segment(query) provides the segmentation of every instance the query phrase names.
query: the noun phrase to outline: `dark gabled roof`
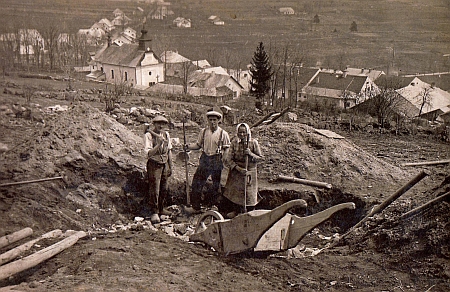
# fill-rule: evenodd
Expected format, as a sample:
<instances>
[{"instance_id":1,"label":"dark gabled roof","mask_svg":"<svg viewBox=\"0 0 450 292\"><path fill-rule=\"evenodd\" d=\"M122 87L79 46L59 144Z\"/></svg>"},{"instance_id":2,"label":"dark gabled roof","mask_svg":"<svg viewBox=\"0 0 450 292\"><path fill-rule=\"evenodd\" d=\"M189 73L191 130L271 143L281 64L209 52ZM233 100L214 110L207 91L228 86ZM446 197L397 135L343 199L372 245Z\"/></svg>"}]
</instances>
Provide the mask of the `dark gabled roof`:
<instances>
[{"instance_id":1,"label":"dark gabled roof","mask_svg":"<svg viewBox=\"0 0 450 292\"><path fill-rule=\"evenodd\" d=\"M392 88L396 89L405 87L411 83L414 78L415 77L407 77L395 76L383 75L376 79L375 84L380 88Z\"/></svg>"},{"instance_id":2,"label":"dark gabled roof","mask_svg":"<svg viewBox=\"0 0 450 292\"><path fill-rule=\"evenodd\" d=\"M319 69L317 68L311 68L303 67L299 67L299 74L297 80L298 83L297 84L302 87L308 84L309 81L318 73Z\"/></svg>"},{"instance_id":3,"label":"dark gabled roof","mask_svg":"<svg viewBox=\"0 0 450 292\"><path fill-rule=\"evenodd\" d=\"M313 87L331 89L344 91L345 90L356 93L360 93L368 77L366 76L347 76L345 77L341 74L328 73L320 72L309 85L309 86Z\"/></svg>"},{"instance_id":4,"label":"dark gabled roof","mask_svg":"<svg viewBox=\"0 0 450 292\"><path fill-rule=\"evenodd\" d=\"M101 55L99 56L98 61L102 63L117 65L132 67L138 67L145 54L144 51L138 49L138 44L124 44L121 46L111 45L105 49Z\"/></svg>"}]
</instances>

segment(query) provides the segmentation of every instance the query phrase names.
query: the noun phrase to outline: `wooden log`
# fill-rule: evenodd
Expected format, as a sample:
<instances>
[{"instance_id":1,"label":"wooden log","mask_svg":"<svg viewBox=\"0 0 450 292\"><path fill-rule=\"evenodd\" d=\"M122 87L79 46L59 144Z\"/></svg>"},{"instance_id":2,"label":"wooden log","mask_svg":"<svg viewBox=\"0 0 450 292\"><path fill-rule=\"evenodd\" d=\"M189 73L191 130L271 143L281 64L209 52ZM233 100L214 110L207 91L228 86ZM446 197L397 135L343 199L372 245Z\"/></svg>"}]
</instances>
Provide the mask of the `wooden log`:
<instances>
[{"instance_id":1,"label":"wooden log","mask_svg":"<svg viewBox=\"0 0 450 292\"><path fill-rule=\"evenodd\" d=\"M4 187L17 185L33 183L40 182L51 181L49 180L63 179L63 177L62 176L58 176L56 177L48 178L32 180L28 181L14 182L10 183L0 184L0 187Z\"/></svg>"},{"instance_id":2,"label":"wooden log","mask_svg":"<svg viewBox=\"0 0 450 292\"><path fill-rule=\"evenodd\" d=\"M446 164L450 163L450 159L446 159L448 160L431 161L418 162L412 163L404 163L400 165L402 166L424 166L431 165Z\"/></svg>"},{"instance_id":3,"label":"wooden log","mask_svg":"<svg viewBox=\"0 0 450 292\"><path fill-rule=\"evenodd\" d=\"M332 188L332 185L328 183L321 182L303 179L295 178L296 177L291 177L280 175L279 174L278 180L288 182L298 183L301 184L306 185L323 188L330 189Z\"/></svg>"},{"instance_id":4,"label":"wooden log","mask_svg":"<svg viewBox=\"0 0 450 292\"><path fill-rule=\"evenodd\" d=\"M43 239L48 238L52 238L57 237L62 235L62 231L58 229L46 233L35 239L27 242L2 254L0 256L0 266L8 262L9 262L17 257L21 254L30 249L34 244Z\"/></svg>"},{"instance_id":5,"label":"wooden log","mask_svg":"<svg viewBox=\"0 0 450 292\"><path fill-rule=\"evenodd\" d=\"M30 228L28 227L8 235L4 236L0 238L0 248L2 248L10 244L18 241L33 234L33 230Z\"/></svg>"},{"instance_id":6,"label":"wooden log","mask_svg":"<svg viewBox=\"0 0 450 292\"><path fill-rule=\"evenodd\" d=\"M416 208L409 211L401 216L400 219L403 220L412 216L416 214L421 212L427 208L437 203L442 201L447 198L450 194L450 192L448 192L444 194L422 205Z\"/></svg>"},{"instance_id":7,"label":"wooden log","mask_svg":"<svg viewBox=\"0 0 450 292\"><path fill-rule=\"evenodd\" d=\"M387 207L394 201L406 192L421 180L429 174L424 171L422 171L406 184L389 197L383 202L379 205L375 207L370 211L368 215L367 215L348 231L343 235L342 235L340 239L344 238L354 230L360 226L370 217L382 211Z\"/></svg>"},{"instance_id":8,"label":"wooden log","mask_svg":"<svg viewBox=\"0 0 450 292\"><path fill-rule=\"evenodd\" d=\"M5 279L15 274L23 271L27 269L31 268L52 257L64 250L75 244L79 239L85 237L86 233L83 231L79 231L74 234L50 246L31 255L26 257L4 265L0 267L0 280Z\"/></svg>"}]
</instances>

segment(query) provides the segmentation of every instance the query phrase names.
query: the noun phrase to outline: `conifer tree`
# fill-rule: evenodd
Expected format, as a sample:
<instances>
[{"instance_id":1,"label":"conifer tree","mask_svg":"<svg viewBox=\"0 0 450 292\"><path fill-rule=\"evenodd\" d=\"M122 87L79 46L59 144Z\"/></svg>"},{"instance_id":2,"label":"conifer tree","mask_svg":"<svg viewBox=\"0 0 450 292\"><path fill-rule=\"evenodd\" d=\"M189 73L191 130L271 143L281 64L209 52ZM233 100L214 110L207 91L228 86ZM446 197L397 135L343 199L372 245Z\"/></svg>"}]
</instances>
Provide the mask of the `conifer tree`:
<instances>
[{"instance_id":1,"label":"conifer tree","mask_svg":"<svg viewBox=\"0 0 450 292\"><path fill-rule=\"evenodd\" d=\"M269 92L270 88L270 79L272 75L272 69L269 62L269 57L265 50L262 42L260 42L253 56L250 70L250 74L252 78L250 82L251 87L250 92L252 95L256 96L257 102L257 108L261 108L261 103L265 95Z\"/></svg>"}]
</instances>

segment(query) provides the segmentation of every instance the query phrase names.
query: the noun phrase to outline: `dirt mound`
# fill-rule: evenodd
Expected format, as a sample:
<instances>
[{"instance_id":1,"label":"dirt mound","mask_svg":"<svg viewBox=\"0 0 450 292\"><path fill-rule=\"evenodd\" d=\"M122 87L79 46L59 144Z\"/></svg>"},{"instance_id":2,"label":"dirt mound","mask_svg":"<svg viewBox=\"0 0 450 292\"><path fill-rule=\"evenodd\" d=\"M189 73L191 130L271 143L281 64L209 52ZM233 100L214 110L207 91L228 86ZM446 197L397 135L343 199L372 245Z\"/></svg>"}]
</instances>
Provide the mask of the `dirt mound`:
<instances>
[{"instance_id":1,"label":"dirt mound","mask_svg":"<svg viewBox=\"0 0 450 292\"><path fill-rule=\"evenodd\" d=\"M314 128L303 124L289 123L276 123L269 126L257 128L254 135L259 139L262 150L266 158L259 168L260 177L270 178L281 174L300 177L312 180L326 182L343 191L349 191L361 193L361 189L366 197L371 195L367 193L373 187L389 189L402 183L409 174L399 167L386 162L368 153L347 139L337 139L329 138L316 132Z\"/></svg>"}]
</instances>

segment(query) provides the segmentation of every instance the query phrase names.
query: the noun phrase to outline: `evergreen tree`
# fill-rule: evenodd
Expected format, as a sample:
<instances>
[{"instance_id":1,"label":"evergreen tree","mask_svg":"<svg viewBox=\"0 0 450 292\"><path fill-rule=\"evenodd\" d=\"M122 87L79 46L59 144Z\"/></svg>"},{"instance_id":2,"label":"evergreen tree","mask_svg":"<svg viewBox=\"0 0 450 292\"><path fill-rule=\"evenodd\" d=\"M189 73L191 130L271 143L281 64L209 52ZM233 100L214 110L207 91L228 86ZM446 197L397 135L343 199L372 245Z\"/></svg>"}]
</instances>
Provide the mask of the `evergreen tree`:
<instances>
[{"instance_id":1,"label":"evergreen tree","mask_svg":"<svg viewBox=\"0 0 450 292\"><path fill-rule=\"evenodd\" d=\"M250 82L251 87L250 92L252 95L256 96L257 100L257 108L261 108L261 102L265 95L269 92L270 88L270 79L272 75L272 69L269 63L269 58L265 50L262 42L260 42L253 56L250 70L250 74L252 78Z\"/></svg>"}]
</instances>

